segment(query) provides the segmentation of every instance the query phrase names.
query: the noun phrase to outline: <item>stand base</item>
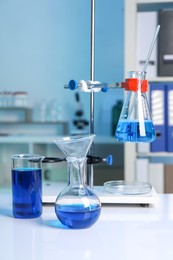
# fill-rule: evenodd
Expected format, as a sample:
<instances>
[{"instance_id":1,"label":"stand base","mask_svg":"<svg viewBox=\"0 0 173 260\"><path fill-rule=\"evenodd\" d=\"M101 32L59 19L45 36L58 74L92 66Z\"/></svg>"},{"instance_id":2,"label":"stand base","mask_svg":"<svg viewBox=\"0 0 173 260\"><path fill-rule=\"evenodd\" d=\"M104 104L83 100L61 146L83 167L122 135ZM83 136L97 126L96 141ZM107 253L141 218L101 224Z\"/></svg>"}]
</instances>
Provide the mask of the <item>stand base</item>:
<instances>
[{"instance_id":1,"label":"stand base","mask_svg":"<svg viewBox=\"0 0 173 260\"><path fill-rule=\"evenodd\" d=\"M159 199L159 197L153 186L151 192L145 194L139 195L120 195L108 193L104 188L103 186L95 186L94 189L95 194L97 194L100 200L102 205L107 204L138 204L145 207L150 205L148 204L154 204L158 203ZM58 195L63 189L67 184L65 183L58 183L47 182L43 183L43 195L42 199L43 203L47 204L51 204L56 202L55 201Z\"/></svg>"},{"instance_id":2,"label":"stand base","mask_svg":"<svg viewBox=\"0 0 173 260\"><path fill-rule=\"evenodd\" d=\"M102 204L139 204L142 206L147 206L150 204L154 204L158 202L159 198L157 193L153 186L151 192L146 193L141 195L126 195L112 194L106 191L105 190L103 186L95 186L94 189L95 192L98 196L99 197Z\"/></svg>"}]
</instances>

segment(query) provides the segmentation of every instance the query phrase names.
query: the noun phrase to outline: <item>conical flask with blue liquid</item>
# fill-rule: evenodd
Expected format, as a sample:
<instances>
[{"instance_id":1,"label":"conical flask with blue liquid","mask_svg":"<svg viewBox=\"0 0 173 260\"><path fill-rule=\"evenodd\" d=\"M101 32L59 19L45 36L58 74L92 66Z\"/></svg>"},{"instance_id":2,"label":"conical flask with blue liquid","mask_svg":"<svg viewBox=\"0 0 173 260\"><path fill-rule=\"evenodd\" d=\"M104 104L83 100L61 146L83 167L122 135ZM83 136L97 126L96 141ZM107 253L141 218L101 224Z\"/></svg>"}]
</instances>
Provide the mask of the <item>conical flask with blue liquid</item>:
<instances>
[{"instance_id":1,"label":"conical flask with blue liquid","mask_svg":"<svg viewBox=\"0 0 173 260\"><path fill-rule=\"evenodd\" d=\"M116 130L115 135L116 140L120 142L151 142L155 140L156 136L154 126L151 117L147 96L148 86L148 82L145 78L145 73L138 71L129 71L129 77L122 84L126 91L126 95Z\"/></svg>"}]
</instances>

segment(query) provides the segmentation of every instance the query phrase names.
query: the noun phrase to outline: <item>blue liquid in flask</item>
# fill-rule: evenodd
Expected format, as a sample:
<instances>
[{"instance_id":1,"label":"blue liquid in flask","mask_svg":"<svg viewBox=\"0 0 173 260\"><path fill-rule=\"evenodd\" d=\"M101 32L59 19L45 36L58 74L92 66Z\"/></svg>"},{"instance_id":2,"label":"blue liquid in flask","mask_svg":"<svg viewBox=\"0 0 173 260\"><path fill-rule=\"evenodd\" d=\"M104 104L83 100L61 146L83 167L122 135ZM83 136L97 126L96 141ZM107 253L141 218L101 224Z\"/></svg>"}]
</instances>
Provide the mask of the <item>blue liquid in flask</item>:
<instances>
[{"instance_id":1,"label":"blue liquid in flask","mask_svg":"<svg viewBox=\"0 0 173 260\"><path fill-rule=\"evenodd\" d=\"M91 226L96 222L100 215L101 209L100 205L91 205L88 207L84 207L84 205L82 204L74 204L72 205L56 205L55 207L55 211L58 218L62 224L69 227L69 228L76 229L80 229L87 228Z\"/></svg>"},{"instance_id":2,"label":"blue liquid in flask","mask_svg":"<svg viewBox=\"0 0 173 260\"><path fill-rule=\"evenodd\" d=\"M42 213L42 176L41 169L29 168L20 168L18 169L13 169L12 172L12 183L13 205L13 215L17 218L34 218L39 217Z\"/></svg>"},{"instance_id":3,"label":"blue liquid in flask","mask_svg":"<svg viewBox=\"0 0 173 260\"><path fill-rule=\"evenodd\" d=\"M132 121L124 120L119 120L119 123L118 123L115 135L115 138L120 142L150 142L154 141L156 137L154 128L153 124L151 120L146 120L145 119L144 124L146 135L144 136L140 135L139 121L131 120Z\"/></svg>"}]
</instances>

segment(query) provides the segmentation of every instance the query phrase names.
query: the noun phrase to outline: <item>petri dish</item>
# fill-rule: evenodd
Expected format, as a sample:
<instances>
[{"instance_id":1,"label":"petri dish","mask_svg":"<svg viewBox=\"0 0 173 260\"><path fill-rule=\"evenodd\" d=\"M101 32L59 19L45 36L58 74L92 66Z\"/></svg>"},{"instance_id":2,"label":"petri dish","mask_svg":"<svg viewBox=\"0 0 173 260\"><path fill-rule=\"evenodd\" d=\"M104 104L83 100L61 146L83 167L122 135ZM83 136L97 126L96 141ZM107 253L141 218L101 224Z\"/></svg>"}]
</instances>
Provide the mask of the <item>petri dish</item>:
<instances>
[{"instance_id":1,"label":"petri dish","mask_svg":"<svg viewBox=\"0 0 173 260\"><path fill-rule=\"evenodd\" d=\"M136 182L138 181L133 182L129 182L121 180L117 181L109 181L104 183L104 189L108 192L113 194L124 195L138 195L145 194L151 192L152 187L149 183L141 182Z\"/></svg>"}]
</instances>

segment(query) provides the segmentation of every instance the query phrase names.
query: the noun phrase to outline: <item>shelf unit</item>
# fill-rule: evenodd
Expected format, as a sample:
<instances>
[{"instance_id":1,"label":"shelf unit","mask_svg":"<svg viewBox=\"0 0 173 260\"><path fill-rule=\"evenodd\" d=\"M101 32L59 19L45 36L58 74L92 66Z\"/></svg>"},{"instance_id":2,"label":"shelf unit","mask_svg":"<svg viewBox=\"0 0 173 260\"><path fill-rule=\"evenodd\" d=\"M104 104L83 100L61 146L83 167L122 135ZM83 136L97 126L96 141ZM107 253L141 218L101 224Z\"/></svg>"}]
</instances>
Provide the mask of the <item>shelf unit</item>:
<instances>
[{"instance_id":1,"label":"shelf unit","mask_svg":"<svg viewBox=\"0 0 173 260\"><path fill-rule=\"evenodd\" d=\"M67 135L69 132L69 124L68 122L64 120L50 121L32 121L32 109L27 107L0 107L0 136L5 136L17 134L18 135L26 135L30 133L31 135L38 134L57 135L63 134Z\"/></svg>"},{"instance_id":2,"label":"shelf unit","mask_svg":"<svg viewBox=\"0 0 173 260\"><path fill-rule=\"evenodd\" d=\"M0 136L20 135L45 135L68 135L69 133L69 124L67 121L45 122L10 122L0 121Z\"/></svg>"},{"instance_id":3,"label":"shelf unit","mask_svg":"<svg viewBox=\"0 0 173 260\"><path fill-rule=\"evenodd\" d=\"M136 35L137 31L137 12L142 11L149 11L158 10L162 8L173 8L173 1L169 0L164 0L166 1L160 0L125 0L125 40L124 38L125 46L125 67L124 65L125 77L127 72L132 70L136 70L136 61L137 51L136 53L137 45L137 39ZM149 158L158 158L158 160L163 161L161 158L164 159L171 157L173 154L163 153L165 154L159 153L154 153L138 154L136 150L136 144L130 143L124 143L124 174L125 180L129 181L133 181L135 178L135 163L137 156L141 156ZM147 78L151 82L173 82L173 77L157 77L155 78Z\"/></svg>"},{"instance_id":4,"label":"shelf unit","mask_svg":"<svg viewBox=\"0 0 173 260\"><path fill-rule=\"evenodd\" d=\"M12 120L10 116L12 114L16 116L15 118L14 116L14 120L18 121L21 120L23 122L31 122L32 118L32 109L27 107L12 107L14 106L10 107L6 106L7 107L0 107L0 113L3 112L3 116L5 112L5 120L6 118L5 122L12 122ZM2 121L0 116L0 122L3 121L3 119ZM10 117L10 120L9 118Z\"/></svg>"}]
</instances>

